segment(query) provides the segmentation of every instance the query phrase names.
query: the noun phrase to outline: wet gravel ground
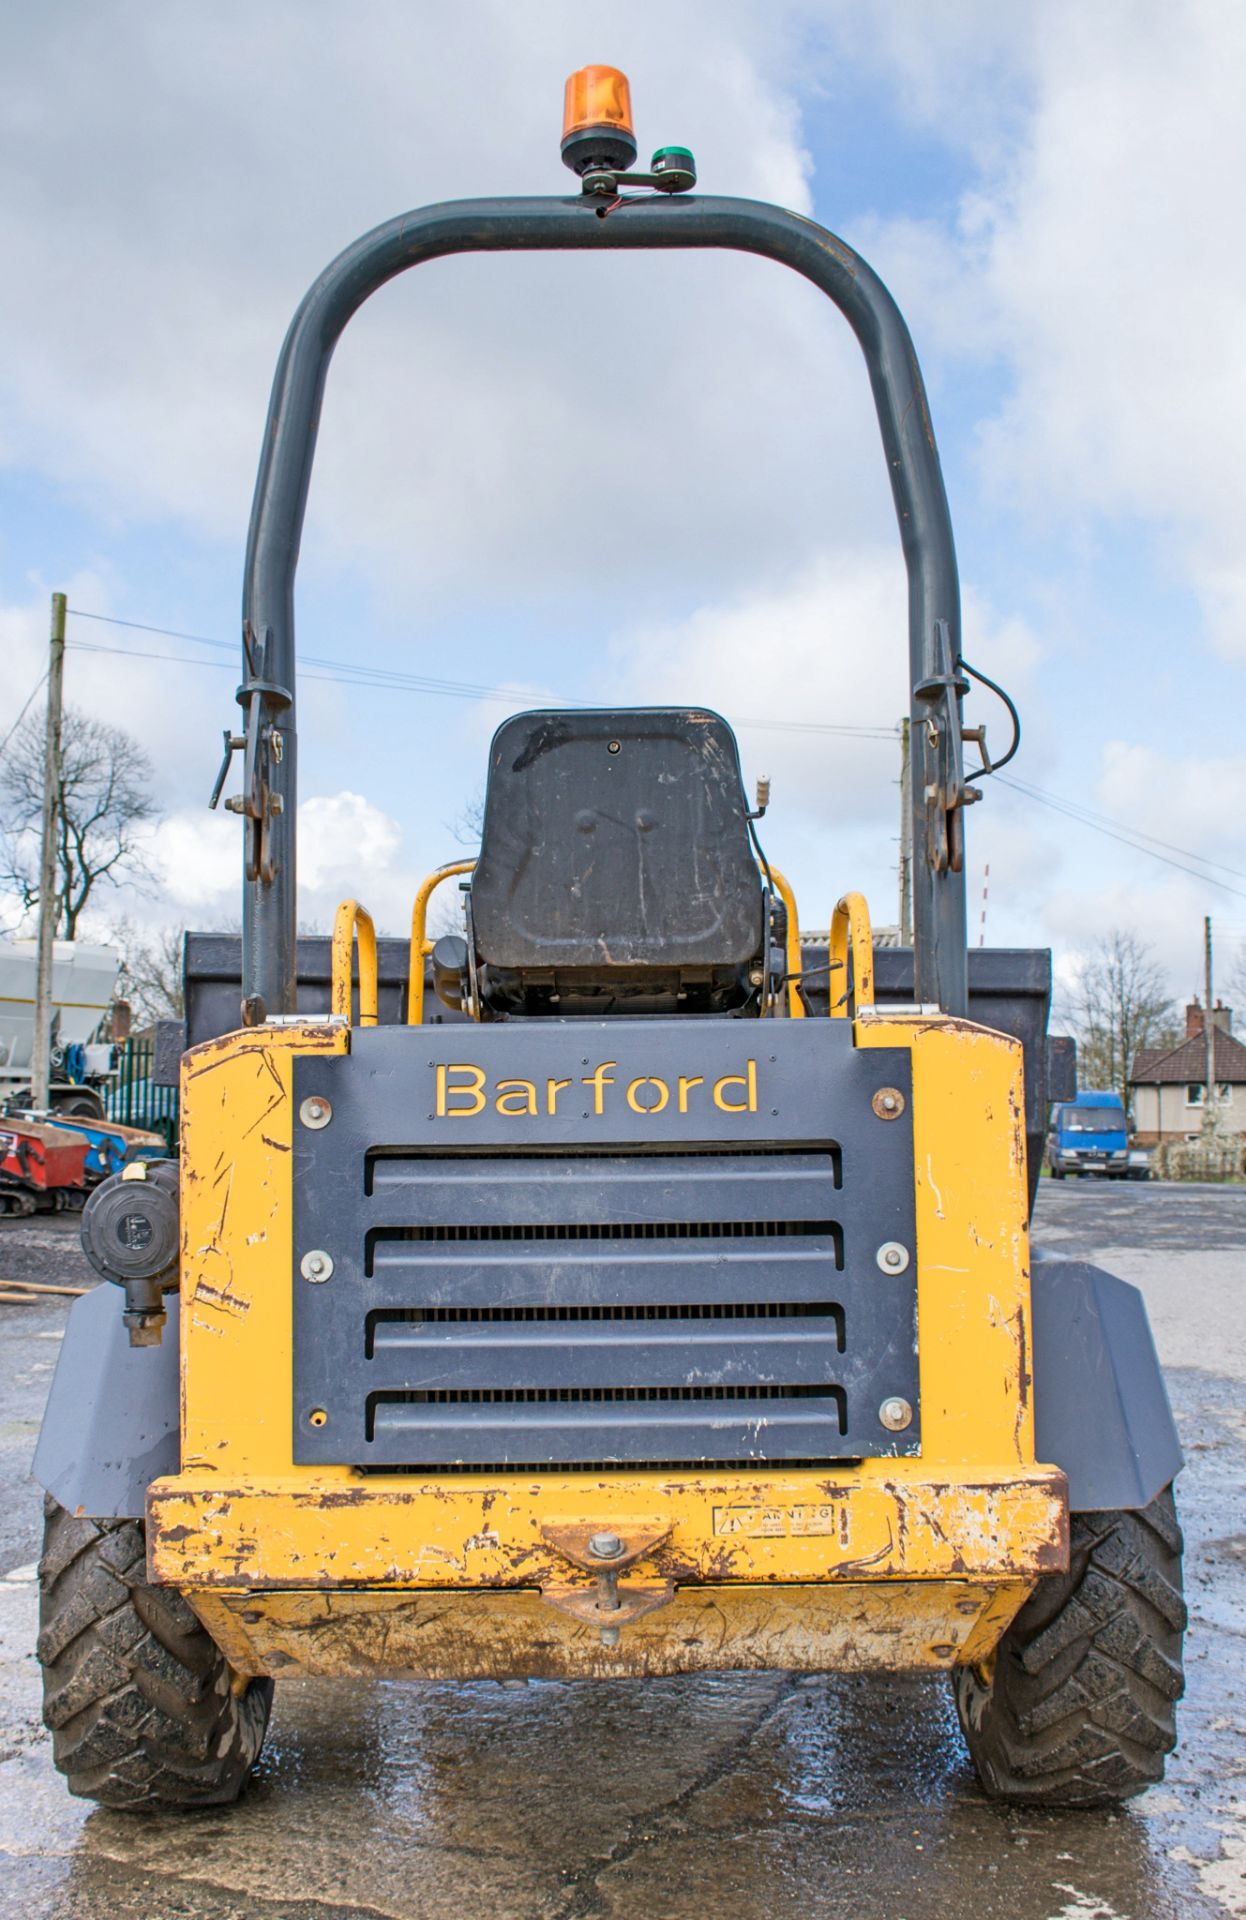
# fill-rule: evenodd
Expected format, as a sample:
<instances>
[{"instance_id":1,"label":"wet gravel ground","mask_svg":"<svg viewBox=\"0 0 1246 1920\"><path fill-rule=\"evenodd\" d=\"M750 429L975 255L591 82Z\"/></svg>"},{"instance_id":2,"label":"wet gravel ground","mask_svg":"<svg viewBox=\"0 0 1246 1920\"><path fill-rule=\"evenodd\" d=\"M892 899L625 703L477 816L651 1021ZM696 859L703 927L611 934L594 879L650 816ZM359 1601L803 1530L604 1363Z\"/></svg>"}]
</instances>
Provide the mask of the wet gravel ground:
<instances>
[{"instance_id":1,"label":"wet gravel ground","mask_svg":"<svg viewBox=\"0 0 1246 1920\"><path fill-rule=\"evenodd\" d=\"M708 1674L647 1683L478 1685L282 1681L262 1769L238 1809L185 1816L126 1817L70 1800L51 1768L32 1654L39 1500L27 1467L66 1312L62 1305L0 1308L0 1915L35 1920L167 1919L446 1920L486 1914L506 1920L694 1920L1216 1920L1246 1913L1246 1409L1246 1190L1045 1182L1037 1233L1048 1246L1093 1257L1145 1289L1188 1458L1179 1486L1192 1616L1188 1689L1167 1781L1117 1814L1040 1815L999 1810L979 1794L943 1680ZM75 1282L83 1275L72 1220L0 1224L0 1276Z\"/></svg>"}]
</instances>

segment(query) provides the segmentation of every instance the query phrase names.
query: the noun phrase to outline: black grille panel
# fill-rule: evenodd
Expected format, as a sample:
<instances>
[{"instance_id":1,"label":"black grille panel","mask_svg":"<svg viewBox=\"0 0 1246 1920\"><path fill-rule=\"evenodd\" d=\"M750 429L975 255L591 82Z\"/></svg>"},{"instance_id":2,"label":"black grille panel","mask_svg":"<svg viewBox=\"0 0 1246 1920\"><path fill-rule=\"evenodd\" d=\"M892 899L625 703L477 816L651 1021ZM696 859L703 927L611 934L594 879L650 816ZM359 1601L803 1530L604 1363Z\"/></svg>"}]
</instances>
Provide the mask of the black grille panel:
<instances>
[{"instance_id":1,"label":"black grille panel","mask_svg":"<svg viewBox=\"0 0 1246 1920\"><path fill-rule=\"evenodd\" d=\"M869 1091L883 1079L908 1093L907 1055L862 1064L845 1034L832 1047L860 1086L853 1107L877 1151L868 1163L851 1137L756 1141L757 1148L705 1142L574 1152L431 1151L417 1138L406 1150L377 1139L378 1101L397 1075L354 1078L355 1055L390 1043L352 1034L352 1057L296 1063L296 1095L321 1091L334 1105L331 1127L299 1135L296 1170L295 1457L383 1470L574 1469L834 1460L916 1449L917 1430L899 1437L880 1428L877 1407L890 1394L916 1401L915 1279L881 1270L875 1254L884 1239L914 1244L909 1118L883 1125L870 1107ZM826 1035L793 1035L776 1022L764 1044L818 1056ZM307 1248L326 1250L334 1265L328 1284L307 1284L297 1266ZM618 1055L646 1023L614 1023L607 1057ZM354 1102L371 1136L339 1126ZM580 1022L570 1046L593 1050ZM422 1031L415 1043L431 1052L441 1041ZM521 1038L536 1048L548 1040L530 1027Z\"/></svg>"}]
</instances>

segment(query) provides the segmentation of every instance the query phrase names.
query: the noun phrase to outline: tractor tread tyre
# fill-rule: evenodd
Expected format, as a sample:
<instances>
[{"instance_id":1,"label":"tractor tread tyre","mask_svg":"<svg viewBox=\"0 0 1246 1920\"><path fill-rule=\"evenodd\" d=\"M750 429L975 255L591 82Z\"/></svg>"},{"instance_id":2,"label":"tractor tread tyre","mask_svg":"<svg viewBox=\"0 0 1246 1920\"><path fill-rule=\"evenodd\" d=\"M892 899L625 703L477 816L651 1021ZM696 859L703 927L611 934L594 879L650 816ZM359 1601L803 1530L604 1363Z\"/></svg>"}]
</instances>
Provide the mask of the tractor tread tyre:
<instances>
[{"instance_id":1,"label":"tractor tread tyre","mask_svg":"<svg viewBox=\"0 0 1246 1920\"><path fill-rule=\"evenodd\" d=\"M976 1668L959 1669L953 1678L961 1727L984 1788L991 1797L1039 1807L1098 1807L1122 1802L1162 1779L1165 1757L1176 1744L1175 1704L1183 1692L1182 1641L1186 1618L1181 1575L1182 1537L1169 1487L1143 1510L1072 1514L1069 1573L1043 1577L999 1643L989 1677Z\"/></svg>"},{"instance_id":2,"label":"tractor tread tyre","mask_svg":"<svg viewBox=\"0 0 1246 1920\"><path fill-rule=\"evenodd\" d=\"M145 1533L140 1521L76 1518L49 1496L45 1501L44 1553L40 1562L40 1630L37 1651L44 1679L44 1723L52 1733L53 1760L73 1794L111 1808L133 1810L207 1807L235 1801L260 1753L271 1707L272 1680L254 1680L243 1686L184 1598L175 1590L146 1584Z\"/></svg>"}]
</instances>

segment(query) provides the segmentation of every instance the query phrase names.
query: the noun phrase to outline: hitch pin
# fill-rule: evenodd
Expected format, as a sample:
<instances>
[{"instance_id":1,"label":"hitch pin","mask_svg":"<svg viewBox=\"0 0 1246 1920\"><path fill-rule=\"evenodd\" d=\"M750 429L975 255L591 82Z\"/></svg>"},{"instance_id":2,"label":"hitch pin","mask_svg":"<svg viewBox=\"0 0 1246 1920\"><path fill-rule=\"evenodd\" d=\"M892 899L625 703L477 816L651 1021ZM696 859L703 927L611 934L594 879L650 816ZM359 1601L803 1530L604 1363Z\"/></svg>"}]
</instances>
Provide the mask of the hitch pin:
<instances>
[{"instance_id":1,"label":"hitch pin","mask_svg":"<svg viewBox=\"0 0 1246 1920\"><path fill-rule=\"evenodd\" d=\"M598 1594L597 1607L598 1612L608 1613L619 1610L620 1604L617 1587L617 1572L603 1570L596 1575L596 1581ZM604 1625L599 1629L602 1646L612 1647L618 1644L620 1633L619 1626Z\"/></svg>"}]
</instances>

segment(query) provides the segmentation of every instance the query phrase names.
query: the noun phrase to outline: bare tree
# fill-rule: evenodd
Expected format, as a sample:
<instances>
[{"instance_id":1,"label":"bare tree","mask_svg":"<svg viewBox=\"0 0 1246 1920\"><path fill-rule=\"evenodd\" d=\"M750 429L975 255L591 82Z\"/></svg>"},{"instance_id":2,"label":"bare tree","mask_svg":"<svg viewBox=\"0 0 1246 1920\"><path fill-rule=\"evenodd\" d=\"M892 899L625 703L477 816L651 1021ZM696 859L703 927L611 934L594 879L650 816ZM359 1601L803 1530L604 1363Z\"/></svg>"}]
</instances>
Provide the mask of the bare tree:
<instances>
[{"instance_id":1,"label":"bare tree","mask_svg":"<svg viewBox=\"0 0 1246 1920\"><path fill-rule=\"evenodd\" d=\"M484 789L479 787L472 796L465 800L457 817L452 823L447 823L447 830L456 843L475 852L479 847L482 839L484 819Z\"/></svg>"},{"instance_id":2,"label":"bare tree","mask_svg":"<svg viewBox=\"0 0 1246 1920\"><path fill-rule=\"evenodd\" d=\"M117 995L131 1002L137 1027L143 1028L161 1019L181 1019L184 1014L183 972L183 945L185 930L181 925L154 928L136 927L131 921L121 921L110 929L109 940L118 947L122 956L122 968Z\"/></svg>"},{"instance_id":3,"label":"bare tree","mask_svg":"<svg viewBox=\"0 0 1246 1920\"><path fill-rule=\"evenodd\" d=\"M58 935L71 940L96 885L141 881L151 873L144 826L159 816L152 795L153 770L147 754L130 733L69 708L63 718L61 785L57 849ZM44 781L44 733L42 719L33 715L16 733L0 766L0 794L4 801L4 828L0 843L4 882L18 893L27 911L39 903L39 833Z\"/></svg>"},{"instance_id":4,"label":"bare tree","mask_svg":"<svg viewBox=\"0 0 1246 1920\"><path fill-rule=\"evenodd\" d=\"M1176 1044L1178 1039L1173 1000L1164 974L1148 944L1133 930L1117 929L1098 941L1079 967L1062 1011L1074 1028L1078 1044L1078 1080L1083 1086L1119 1092L1123 1105L1129 1106L1129 1076L1135 1052L1143 1048Z\"/></svg>"}]
</instances>

